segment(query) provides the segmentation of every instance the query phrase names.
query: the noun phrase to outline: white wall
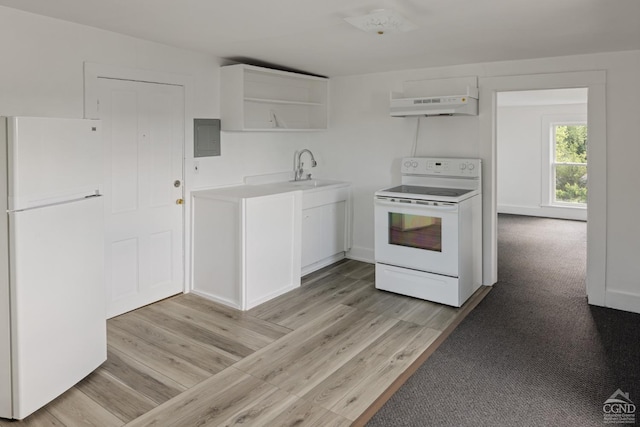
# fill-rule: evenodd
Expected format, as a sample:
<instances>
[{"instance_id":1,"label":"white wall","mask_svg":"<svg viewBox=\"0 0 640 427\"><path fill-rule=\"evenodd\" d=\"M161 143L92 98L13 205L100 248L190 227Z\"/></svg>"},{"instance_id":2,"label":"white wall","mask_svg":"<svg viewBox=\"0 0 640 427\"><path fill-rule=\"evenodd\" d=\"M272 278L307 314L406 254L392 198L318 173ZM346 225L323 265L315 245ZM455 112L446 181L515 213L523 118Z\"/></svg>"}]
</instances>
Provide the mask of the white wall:
<instances>
[{"instance_id":1,"label":"white wall","mask_svg":"<svg viewBox=\"0 0 640 427\"><path fill-rule=\"evenodd\" d=\"M373 193L377 189L399 182L398 162L404 156L410 155L417 118L400 119L388 117L389 90L402 91L402 81L475 75L481 78L581 71L605 70L606 74L606 87L607 201L600 201L607 204L607 239L602 244L606 253L606 305L640 312L640 252L640 223L634 218L640 209L640 199L628 195L637 193L635 186L640 180L640 168L635 167L636 159L640 158L640 141L635 125L638 119L638 111L635 100L640 96L640 51L625 52L479 64L331 78L331 128L326 134L317 135L312 145L325 159L324 175L353 181L354 228L352 258L373 260ZM477 157L481 152L479 129L479 119L490 112L480 110L480 117L423 118L417 153L423 155Z\"/></svg>"},{"instance_id":2,"label":"white wall","mask_svg":"<svg viewBox=\"0 0 640 427\"><path fill-rule=\"evenodd\" d=\"M218 106L212 99L216 99L218 90L216 81L210 75L216 73L218 64L214 58L152 43L133 38L2 7L0 7L0 53L2 60L0 71L0 114L7 115L55 116L62 117L83 117L83 61L191 75L198 89L193 100L194 114L206 116L217 114Z\"/></svg>"},{"instance_id":3,"label":"white wall","mask_svg":"<svg viewBox=\"0 0 640 427\"><path fill-rule=\"evenodd\" d=\"M640 198L628 196L636 193L635 184L640 181L640 169L634 164L640 156L640 138L635 126L639 117L636 102L640 97L640 51L479 64L332 78L330 131L317 133L223 133L222 157L201 159L199 175L191 174L193 162L191 140L186 143L186 183L191 189L237 183L246 175L290 170L293 151L308 146L315 152L319 165L314 174L325 177L348 180L353 183L354 205L354 257L373 260L373 191L399 182L398 164L401 157L411 154L417 119L389 118L388 113L389 91L403 91L403 81L475 75L485 77L595 70L606 70L608 190L607 194L606 285L609 305L640 311L640 245L640 223L634 218L640 209ZM206 55L174 48L83 26L0 7L0 115L25 115L83 117L83 61L190 76L193 88L188 103L187 127L191 126L193 118L219 117L219 59ZM422 120L417 155L465 156L478 157L482 151L479 121L486 112L480 111L480 117L427 118Z\"/></svg>"},{"instance_id":4,"label":"white wall","mask_svg":"<svg viewBox=\"0 0 640 427\"><path fill-rule=\"evenodd\" d=\"M543 121L545 117L584 116L586 121L587 104L542 105L532 106L506 106L502 107L498 103L497 116L497 175L498 179L497 188L498 212L526 215L586 220L586 209L542 206L547 203L542 197L542 166L544 154L543 144L548 143L548 131L543 135Z\"/></svg>"},{"instance_id":5,"label":"white wall","mask_svg":"<svg viewBox=\"0 0 640 427\"><path fill-rule=\"evenodd\" d=\"M186 231L186 282L189 283L189 253L190 206L188 190L241 183L243 176L291 170L293 151L304 147L308 140L307 133L222 133L222 157L199 158L199 174L193 174L193 118L219 118L219 69L221 60L210 55L183 50L114 33L11 9L0 6L0 115L13 115L82 118L84 109L83 64L87 62L107 65L116 68L144 70L149 72L185 76L191 86L187 97L185 131L185 187L187 193L185 211Z\"/></svg>"},{"instance_id":6,"label":"white wall","mask_svg":"<svg viewBox=\"0 0 640 427\"><path fill-rule=\"evenodd\" d=\"M83 117L83 63L88 62L188 76L192 80L193 89L187 110L190 115L185 126L193 127L192 118L219 118L219 73L220 59L209 55L183 50L101 30L11 9L0 6L0 54L2 58L0 73L0 115L21 115L63 117ZM199 158L200 168L198 175L192 175L193 157L192 141L186 141L186 177L194 189L240 182L245 175L257 174L291 169L293 151L307 143L307 134L231 133L222 134L222 158Z\"/></svg>"},{"instance_id":7,"label":"white wall","mask_svg":"<svg viewBox=\"0 0 640 427\"><path fill-rule=\"evenodd\" d=\"M351 181L354 207L353 247L349 257L373 262L373 193L377 190L400 182L399 167L401 158L411 155L418 125L419 140L416 151L417 156L435 155L479 157L478 138L478 117L391 118L388 112L390 91L402 92L402 81L416 79L418 72L398 72L331 78L330 130L325 134L317 135L311 147L321 155L323 167L319 172L325 177Z\"/></svg>"}]
</instances>

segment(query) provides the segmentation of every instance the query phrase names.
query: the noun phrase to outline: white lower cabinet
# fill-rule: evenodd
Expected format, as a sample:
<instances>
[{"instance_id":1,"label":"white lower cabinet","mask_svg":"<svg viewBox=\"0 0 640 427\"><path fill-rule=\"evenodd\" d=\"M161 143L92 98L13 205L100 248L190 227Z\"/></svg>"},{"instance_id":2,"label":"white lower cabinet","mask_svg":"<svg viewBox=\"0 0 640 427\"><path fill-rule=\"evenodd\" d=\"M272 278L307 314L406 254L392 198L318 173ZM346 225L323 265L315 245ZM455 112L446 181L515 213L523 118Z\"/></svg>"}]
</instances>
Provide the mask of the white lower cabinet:
<instances>
[{"instance_id":1,"label":"white lower cabinet","mask_svg":"<svg viewBox=\"0 0 640 427\"><path fill-rule=\"evenodd\" d=\"M350 248L349 229L349 187L344 187L337 190L333 189L329 191L303 195L302 228L302 266L301 273L304 275L330 264L344 257L345 253Z\"/></svg>"},{"instance_id":2,"label":"white lower cabinet","mask_svg":"<svg viewBox=\"0 0 640 427\"><path fill-rule=\"evenodd\" d=\"M226 189L193 192L193 292L229 306L243 310L247 310L290 290L300 286L300 275L301 191L262 195L255 192L255 186L243 186L235 190L231 187Z\"/></svg>"},{"instance_id":3,"label":"white lower cabinet","mask_svg":"<svg viewBox=\"0 0 640 427\"><path fill-rule=\"evenodd\" d=\"M337 182L325 187L302 187L287 183L237 186L192 192L192 292L220 303L242 310L248 310L279 295L300 286L302 276L343 258L350 247L350 187L348 183Z\"/></svg>"}]
</instances>

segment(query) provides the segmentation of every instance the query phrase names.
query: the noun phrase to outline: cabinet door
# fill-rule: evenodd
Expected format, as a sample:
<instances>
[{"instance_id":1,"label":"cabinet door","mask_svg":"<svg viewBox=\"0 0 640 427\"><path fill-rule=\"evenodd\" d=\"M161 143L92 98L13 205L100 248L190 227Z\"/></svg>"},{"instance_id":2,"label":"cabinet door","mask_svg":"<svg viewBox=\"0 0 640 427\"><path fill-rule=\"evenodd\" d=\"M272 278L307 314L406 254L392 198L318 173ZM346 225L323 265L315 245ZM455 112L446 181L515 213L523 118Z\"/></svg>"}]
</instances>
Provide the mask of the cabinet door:
<instances>
[{"instance_id":1,"label":"cabinet door","mask_svg":"<svg viewBox=\"0 0 640 427\"><path fill-rule=\"evenodd\" d=\"M346 251L346 201L336 203L325 206L326 226L326 245L325 249L326 253L325 258L336 254L340 252Z\"/></svg>"},{"instance_id":2,"label":"cabinet door","mask_svg":"<svg viewBox=\"0 0 640 427\"><path fill-rule=\"evenodd\" d=\"M306 266L314 263L324 258L324 253L326 252L324 235L325 231L324 220L324 206L312 208L303 210L302 217L302 266Z\"/></svg>"},{"instance_id":3,"label":"cabinet door","mask_svg":"<svg viewBox=\"0 0 640 427\"><path fill-rule=\"evenodd\" d=\"M268 196L245 199L244 230L244 260L243 265L245 294L244 309L247 310L253 307L300 285L300 268L301 198L299 191Z\"/></svg>"},{"instance_id":4,"label":"cabinet door","mask_svg":"<svg viewBox=\"0 0 640 427\"><path fill-rule=\"evenodd\" d=\"M302 241L302 266L305 267L328 258L346 250L346 202L342 201L303 210Z\"/></svg>"}]
</instances>

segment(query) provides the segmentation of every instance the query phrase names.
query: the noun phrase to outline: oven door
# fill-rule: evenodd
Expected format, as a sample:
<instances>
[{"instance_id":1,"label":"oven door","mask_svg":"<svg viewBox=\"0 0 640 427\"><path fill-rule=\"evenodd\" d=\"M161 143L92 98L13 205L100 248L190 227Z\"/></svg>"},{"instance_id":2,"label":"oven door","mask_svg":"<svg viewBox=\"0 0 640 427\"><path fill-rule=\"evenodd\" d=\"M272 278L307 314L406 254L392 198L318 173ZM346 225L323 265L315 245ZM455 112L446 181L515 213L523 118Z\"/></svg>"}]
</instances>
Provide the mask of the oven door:
<instances>
[{"instance_id":1,"label":"oven door","mask_svg":"<svg viewBox=\"0 0 640 427\"><path fill-rule=\"evenodd\" d=\"M376 197L375 202L375 256L376 262L454 277L458 277L458 205L454 203L446 203L435 206L422 204L416 201L400 202L396 200L392 201L386 198Z\"/></svg>"}]
</instances>

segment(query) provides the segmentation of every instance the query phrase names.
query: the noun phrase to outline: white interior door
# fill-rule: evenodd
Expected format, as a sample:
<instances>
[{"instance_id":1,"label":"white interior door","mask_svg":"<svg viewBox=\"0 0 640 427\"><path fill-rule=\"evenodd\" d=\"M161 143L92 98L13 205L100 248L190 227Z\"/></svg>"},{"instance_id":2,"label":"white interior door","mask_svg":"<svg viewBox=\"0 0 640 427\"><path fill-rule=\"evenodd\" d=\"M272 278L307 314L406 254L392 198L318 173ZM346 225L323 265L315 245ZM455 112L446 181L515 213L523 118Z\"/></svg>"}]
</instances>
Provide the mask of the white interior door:
<instances>
[{"instance_id":1,"label":"white interior door","mask_svg":"<svg viewBox=\"0 0 640 427\"><path fill-rule=\"evenodd\" d=\"M107 316L112 317L183 291L183 178L184 94L181 86L99 78L99 115L103 124L105 188L105 268L107 291Z\"/></svg>"}]
</instances>

